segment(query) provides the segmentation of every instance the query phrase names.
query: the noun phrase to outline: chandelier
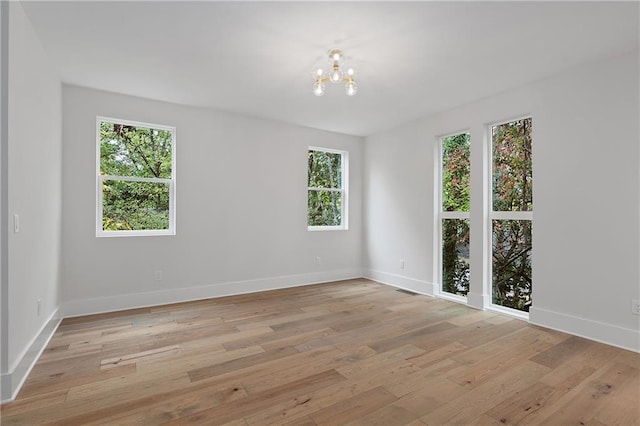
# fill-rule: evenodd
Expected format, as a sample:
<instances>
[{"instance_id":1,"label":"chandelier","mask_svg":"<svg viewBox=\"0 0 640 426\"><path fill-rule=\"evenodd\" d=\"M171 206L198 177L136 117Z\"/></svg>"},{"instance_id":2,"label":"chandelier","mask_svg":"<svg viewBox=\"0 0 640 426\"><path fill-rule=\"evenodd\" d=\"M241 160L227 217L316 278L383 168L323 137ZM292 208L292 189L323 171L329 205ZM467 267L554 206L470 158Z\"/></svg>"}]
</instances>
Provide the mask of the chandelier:
<instances>
[{"instance_id":1,"label":"chandelier","mask_svg":"<svg viewBox=\"0 0 640 426\"><path fill-rule=\"evenodd\" d=\"M313 85L313 93L317 96L322 96L325 91L325 83L329 81L333 83L345 82L345 91L348 96L352 96L356 94L357 90L357 85L354 79L354 72L353 68L349 68L345 71L341 70L341 65L343 56L343 52L338 49L331 49L328 53L328 58L331 65L328 74L328 76L322 68L314 69L314 77L315 81Z\"/></svg>"}]
</instances>

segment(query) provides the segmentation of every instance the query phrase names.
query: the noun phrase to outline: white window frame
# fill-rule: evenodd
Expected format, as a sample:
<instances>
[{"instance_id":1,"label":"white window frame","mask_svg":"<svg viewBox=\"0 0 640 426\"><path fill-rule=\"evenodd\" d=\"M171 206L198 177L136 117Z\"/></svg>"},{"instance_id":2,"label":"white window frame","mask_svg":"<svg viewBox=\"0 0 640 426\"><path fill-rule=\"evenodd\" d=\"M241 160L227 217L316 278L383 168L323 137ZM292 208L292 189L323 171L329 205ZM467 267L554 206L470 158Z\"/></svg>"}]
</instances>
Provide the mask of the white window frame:
<instances>
[{"instance_id":1,"label":"white window frame","mask_svg":"<svg viewBox=\"0 0 640 426\"><path fill-rule=\"evenodd\" d=\"M176 189L176 128L171 126L161 125L115 118L100 116L96 116L96 237L128 237L151 236L170 236L176 234L175 218L176 212L175 193ZM101 175L100 168L100 122L116 123L124 125L148 128L172 132L172 157L171 178L143 178L123 176L105 175ZM160 230L130 230L104 231L103 226L103 180L115 180L137 182L163 183L169 185L169 228Z\"/></svg>"},{"instance_id":2,"label":"white window frame","mask_svg":"<svg viewBox=\"0 0 640 426\"><path fill-rule=\"evenodd\" d=\"M309 146L306 152L308 159L308 151L318 151L341 155L341 188L307 187L307 199L306 222L309 223L308 210L308 190L323 191L341 192L342 196L341 214L342 222L339 226L307 226L307 231L323 231L348 230L348 182L349 152L347 151L313 146ZM309 181L308 168L307 169L307 182Z\"/></svg>"},{"instance_id":3,"label":"white window frame","mask_svg":"<svg viewBox=\"0 0 640 426\"><path fill-rule=\"evenodd\" d=\"M437 274L437 284L435 289L435 294L442 298L466 304L468 301L468 297L450 293L443 290L443 254L442 250L443 244L443 230L442 223L444 219L471 219L471 213L459 211L444 211L442 206L443 198L443 168L444 164L443 153L443 140L448 137L466 133L470 135L470 146L471 144L471 133L470 129L463 130L441 135L436 138L436 164L435 168L436 172L434 181L436 185L436 200L435 207L436 213L437 247L435 248L437 265L434 269Z\"/></svg>"},{"instance_id":4,"label":"white window frame","mask_svg":"<svg viewBox=\"0 0 640 426\"><path fill-rule=\"evenodd\" d=\"M533 114L526 114L518 117L493 122L486 125L486 138L488 145L488 174L487 188L488 196L488 213L486 225L487 235L486 247L488 255L487 258L487 276L488 302L487 309L493 311L505 314L527 320L529 319L529 313L493 303L493 220L528 220L533 221L533 210L529 211L493 211L493 149L492 128L501 125L524 119L531 119L533 124ZM531 131L533 140L533 125Z\"/></svg>"}]
</instances>

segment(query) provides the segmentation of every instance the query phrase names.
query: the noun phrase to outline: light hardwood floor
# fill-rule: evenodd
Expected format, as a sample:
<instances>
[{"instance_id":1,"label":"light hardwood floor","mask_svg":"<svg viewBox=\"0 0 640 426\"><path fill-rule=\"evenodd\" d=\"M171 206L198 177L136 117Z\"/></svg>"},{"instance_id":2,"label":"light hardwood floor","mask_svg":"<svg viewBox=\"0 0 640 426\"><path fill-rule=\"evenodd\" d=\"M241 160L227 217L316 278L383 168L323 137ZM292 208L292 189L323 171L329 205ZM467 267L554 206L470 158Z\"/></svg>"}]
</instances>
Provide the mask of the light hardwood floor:
<instances>
[{"instance_id":1,"label":"light hardwood floor","mask_svg":"<svg viewBox=\"0 0 640 426\"><path fill-rule=\"evenodd\" d=\"M1 425L58 424L62 425L115 424L343 425L425 425L461 424L640 425L640 354L534 326L499 314L477 311L456 303L411 294L365 280L348 281L119 312L64 320L15 401L1 407Z\"/></svg>"}]
</instances>

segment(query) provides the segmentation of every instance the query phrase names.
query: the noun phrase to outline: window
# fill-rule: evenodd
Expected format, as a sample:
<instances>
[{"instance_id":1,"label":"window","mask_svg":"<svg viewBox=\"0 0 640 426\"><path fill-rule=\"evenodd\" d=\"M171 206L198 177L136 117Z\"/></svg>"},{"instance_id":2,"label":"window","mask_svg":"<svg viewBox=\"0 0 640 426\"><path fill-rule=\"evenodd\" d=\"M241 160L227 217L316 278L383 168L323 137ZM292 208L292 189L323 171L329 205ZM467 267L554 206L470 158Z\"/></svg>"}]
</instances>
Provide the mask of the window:
<instances>
[{"instance_id":1,"label":"window","mask_svg":"<svg viewBox=\"0 0 640 426\"><path fill-rule=\"evenodd\" d=\"M308 211L307 218L308 230L320 230L347 229L347 196L348 152L310 147L308 151Z\"/></svg>"},{"instance_id":2,"label":"window","mask_svg":"<svg viewBox=\"0 0 640 426\"><path fill-rule=\"evenodd\" d=\"M441 255L440 272L441 292L459 296L466 296L469 290L469 249L470 235L469 231L470 205L470 133L461 133L454 135L440 138L441 165L440 170L440 198L441 202L440 217Z\"/></svg>"},{"instance_id":3,"label":"window","mask_svg":"<svg viewBox=\"0 0 640 426\"><path fill-rule=\"evenodd\" d=\"M491 249L492 304L521 311L528 312L532 302L532 229L533 209L532 138L532 120L531 117L491 126L492 190L491 228L492 242Z\"/></svg>"},{"instance_id":4,"label":"window","mask_svg":"<svg viewBox=\"0 0 640 426\"><path fill-rule=\"evenodd\" d=\"M175 235L175 128L121 120L97 117L97 143L98 147L97 160L97 236Z\"/></svg>"}]
</instances>

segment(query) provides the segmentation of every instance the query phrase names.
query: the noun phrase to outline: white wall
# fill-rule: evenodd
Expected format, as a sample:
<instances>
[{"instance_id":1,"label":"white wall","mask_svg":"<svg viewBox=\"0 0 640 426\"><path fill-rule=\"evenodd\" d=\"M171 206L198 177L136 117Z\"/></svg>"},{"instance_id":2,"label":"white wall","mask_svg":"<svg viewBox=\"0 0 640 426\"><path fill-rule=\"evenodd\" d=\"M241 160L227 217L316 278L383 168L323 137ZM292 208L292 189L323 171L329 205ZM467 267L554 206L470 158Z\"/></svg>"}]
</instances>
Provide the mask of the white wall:
<instances>
[{"instance_id":1,"label":"white wall","mask_svg":"<svg viewBox=\"0 0 640 426\"><path fill-rule=\"evenodd\" d=\"M8 163L7 159L8 145L8 134L7 130L8 114L8 42L9 2L0 2L0 401L5 399L5 395L11 394L8 366L8 272L7 255L8 251L7 192Z\"/></svg>"},{"instance_id":2,"label":"white wall","mask_svg":"<svg viewBox=\"0 0 640 426\"><path fill-rule=\"evenodd\" d=\"M59 303L61 223L61 84L20 4L16 2L9 3L8 126L8 189L7 200L9 229L7 257L8 289L8 370L2 379L10 382L10 390L5 389L2 399L6 399L17 389L57 324L56 315ZM19 214L20 233L13 233L13 216ZM41 313L37 312L37 299L41 300Z\"/></svg>"},{"instance_id":3,"label":"white wall","mask_svg":"<svg viewBox=\"0 0 640 426\"><path fill-rule=\"evenodd\" d=\"M176 105L64 85L63 94L63 283L66 316L281 287L361 276L361 219L362 139L210 110ZM101 238L95 237L96 182L95 120L98 115L176 127L177 181L176 236ZM350 157L350 218L348 231L308 232L306 225L306 154L309 145L348 150ZM163 281L154 281L155 270L163 271ZM322 265L315 265L318 255L322 260Z\"/></svg>"},{"instance_id":4,"label":"white wall","mask_svg":"<svg viewBox=\"0 0 640 426\"><path fill-rule=\"evenodd\" d=\"M626 55L583 67L434 116L368 137L365 143L364 212L366 243L363 257L366 276L429 294L434 294L434 255L438 247L434 243L434 149L438 136L462 130L470 130L472 137L472 278L469 301L472 306L483 307L491 301L482 265L486 252L482 240L486 198L483 188L484 135L487 123L529 115L533 116L534 205L533 302L530 318L532 322L640 351L640 317L631 314L631 300L640 298L639 257L639 114L638 51ZM398 259L405 259L405 270L399 269Z\"/></svg>"}]
</instances>

